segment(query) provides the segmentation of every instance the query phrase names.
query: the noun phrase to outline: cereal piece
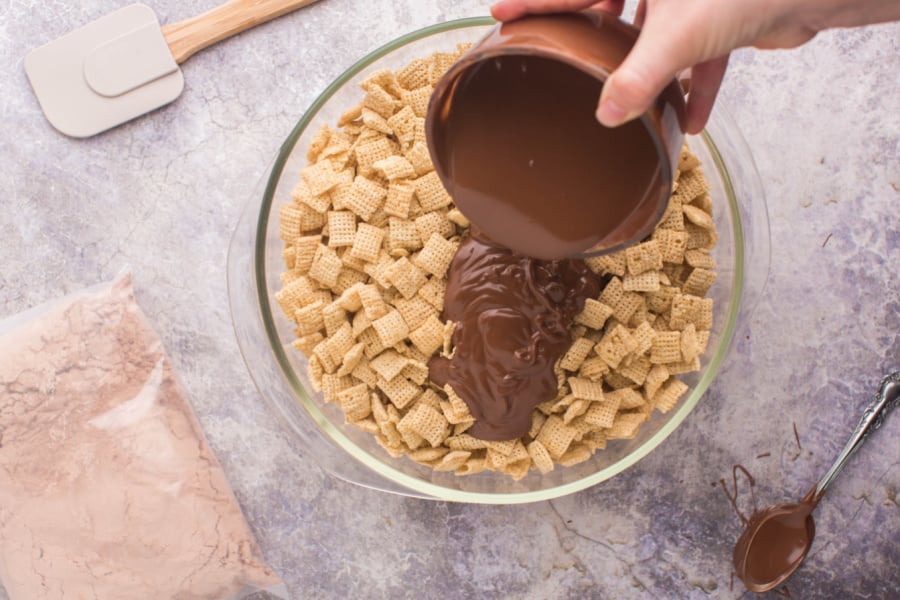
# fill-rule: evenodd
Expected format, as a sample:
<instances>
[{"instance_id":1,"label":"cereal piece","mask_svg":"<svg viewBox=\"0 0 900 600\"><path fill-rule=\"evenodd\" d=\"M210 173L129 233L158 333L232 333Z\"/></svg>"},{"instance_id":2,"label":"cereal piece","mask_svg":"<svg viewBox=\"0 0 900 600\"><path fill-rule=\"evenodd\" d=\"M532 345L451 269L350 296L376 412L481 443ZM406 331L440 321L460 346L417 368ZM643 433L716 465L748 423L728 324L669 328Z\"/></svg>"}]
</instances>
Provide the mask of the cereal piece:
<instances>
[{"instance_id":1,"label":"cereal piece","mask_svg":"<svg viewBox=\"0 0 900 600\"><path fill-rule=\"evenodd\" d=\"M308 188L309 192L312 196L319 196L327 192L335 186L339 181L333 168L332 162L327 158L316 163L311 164L305 167L301 171L301 176Z\"/></svg>"},{"instance_id":2,"label":"cereal piece","mask_svg":"<svg viewBox=\"0 0 900 600\"><path fill-rule=\"evenodd\" d=\"M413 143L411 147L404 153L405 158L410 162L418 176L423 176L433 171L434 167L426 144L420 141Z\"/></svg>"},{"instance_id":3,"label":"cereal piece","mask_svg":"<svg viewBox=\"0 0 900 600\"><path fill-rule=\"evenodd\" d=\"M574 377L569 377L567 381L574 397L579 399L583 399L591 401L602 401L604 397L601 384L586 379Z\"/></svg>"},{"instance_id":4,"label":"cereal piece","mask_svg":"<svg viewBox=\"0 0 900 600\"><path fill-rule=\"evenodd\" d=\"M364 177L374 173L375 164L394 155L395 148L390 139L383 136L379 135L363 140L358 140L355 147L354 152L357 162L357 172Z\"/></svg>"},{"instance_id":5,"label":"cereal piece","mask_svg":"<svg viewBox=\"0 0 900 600\"><path fill-rule=\"evenodd\" d=\"M611 427L615 419L618 409L618 398L612 397L601 403L592 403L584 415L584 421L595 428L601 428L605 429Z\"/></svg>"},{"instance_id":6,"label":"cereal piece","mask_svg":"<svg viewBox=\"0 0 900 600\"><path fill-rule=\"evenodd\" d=\"M332 128L325 122L313 136L307 151L307 160L310 162L315 162L324 148L326 147L332 134Z\"/></svg>"},{"instance_id":7,"label":"cereal piece","mask_svg":"<svg viewBox=\"0 0 900 600\"><path fill-rule=\"evenodd\" d=\"M371 413L371 404L367 387L365 383L361 383L352 387L345 389L337 394L337 401L345 415L346 422L359 421L368 417Z\"/></svg>"},{"instance_id":8,"label":"cereal piece","mask_svg":"<svg viewBox=\"0 0 900 600\"><path fill-rule=\"evenodd\" d=\"M401 372L401 375L413 382L417 385L422 386L425 384L429 374L428 366L424 363L417 360L410 360Z\"/></svg>"},{"instance_id":9,"label":"cereal piece","mask_svg":"<svg viewBox=\"0 0 900 600\"><path fill-rule=\"evenodd\" d=\"M394 263L394 259L390 256L388 252L382 249L377 260L371 263L366 263L363 270L380 286L386 289L391 287L391 283L386 278L386 270Z\"/></svg>"},{"instance_id":10,"label":"cereal piece","mask_svg":"<svg viewBox=\"0 0 900 600\"><path fill-rule=\"evenodd\" d=\"M661 386L669 377L669 373L665 366L657 364L652 366L652 367L644 381L643 387L645 398L649 400L652 399Z\"/></svg>"},{"instance_id":11,"label":"cereal piece","mask_svg":"<svg viewBox=\"0 0 900 600\"><path fill-rule=\"evenodd\" d=\"M440 180L436 172L432 171L412 181L414 187L416 192L416 196L423 210L427 212L435 210L446 206L450 204L452 200Z\"/></svg>"},{"instance_id":12,"label":"cereal piece","mask_svg":"<svg viewBox=\"0 0 900 600\"><path fill-rule=\"evenodd\" d=\"M619 411L628 410L640 407L645 401L642 395L634 389L630 388L623 388L611 392L607 392L606 396L609 400L617 405Z\"/></svg>"},{"instance_id":13,"label":"cereal piece","mask_svg":"<svg viewBox=\"0 0 900 600\"><path fill-rule=\"evenodd\" d=\"M358 380L364 382L370 389L374 389L377 385L378 377L376 373L370 368L368 360L364 355L359 361L355 368L351 371L351 375Z\"/></svg>"},{"instance_id":14,"label":"cereal piece","mask_svg":"<svg viewBox=\"0 0 900 600\"><path fill-rule=\"evenodd\" d=\"M573 420L584 414L590 404L590 401L582 399L575 399L567 408L563 416L563 422L567 425L571 425Z\"/></svg>"},{"instance_id":15,"label":"cereal piece","mask_svg":"<svg viewBox=\"0 0 900 600\"><path fill-rule=\"evenodd\" d=\"M682 291L683 293L699 297L704 297L717 278L717 274L713 271L702 268L695 268L685 282Z\"/></svg>"},{"instance_id":16,"label":"cereal piece","mask_svg":"<svg viewBox=\"0 0 900 600\"><path fill-rule=\"evenodd\" d=\"M429 84L410 91L404 89L401 94L401 98L403 103L411 107L416 116L421 117L425 117L428 105L433 89Z\"/></svg>"},{"instance_id":17,"label":"cereal piece","mask_svg":"<svg viewBox=\"0 0 900 600\"><path fill-rule=\"evenodd\" d=\"M406 365L409 364L409 359L401 356L393 349L389 349L370 360L369 364L370 368L387 381L392 380L398 376Z\"/></svg>"},{"instance_id":18,"label":"cereal piece","mask_svg":"<svg viewBox=\"0 0 900 600\"><path fill-rule=\"evenodd\" d=\"M553 460L550 454L540 441L535 440L528 444L527 449L529 456L534 464L542 474L546 474L553 470L554 466Z\"/></svg>"},{"instance_id":19,"label":"cereal piece","mask_svg":"<svg viewBox=\"0 0 900 600\"><path fill-rule=\"evenodd\" d=\"M374 262L378 258L385 234L385 230L366 223L360 223L358 227L349 252L352 257L369 262Z\"/></svg>"},{"instance_id":20,"label":"cereal piece","mask_svg":"<svg viewBox=\"0 0 900 600\"><path fill-rule=\"evenodd\" d=\"M449 433L449 424L442 414L438 411L424 404L418 404L398 423L398 428L411 430L426 439L432 447L437 447L446 439Z\"/></svg>"},{"instance_id":21,"label":"cereal piece","mask_svg":"<svg viewBox=\"0 0 900 600\"><path fill-rule=\"evenodd\" d=\"M366 285L359 288L358 295L362 308L366 317L369 321L373 321L386 315L388 311L388 306L384 301L382 295L374 285Z\"/></svg>"},{"instance_id":22,"label":"cereal piece","mask_svg":"<svg viewBox=\"0 0 900 600\"><path fill-rule=\"evenodd\" d=\"M355 339L352 334L352 329L349 323L344 321L341 327L329 333L322 345L316 348L324 346L324 351L327 351L330 360L328 364L335 365L334 369L326 369L330 372L336 371L338 367L342 364L343 358L350 350L354 345ZM320 352L319 357L323 362L323 366L326 364Z\"/></svg>"},{"instance_id":23,"label":"cereal piece","mask_svg":"<svg viewBox=\"0 0 900 600\"><path fill-rule=\"evenodd\" d=\"M595 346L596 353L613 369L617 368L623 358L637 347L637 342L626 328L621 325L617 325L611 330L607 331L600 343Z\"/></svg>"},{"instance_id":24,"label":"cereal piece","mask_svg":"<svg viewBox=\"0 0 900 600\"><path fill-rule=\"evenodd\" d=\"M633 352L637 356L643 355L651 349L654 336L657 334L648 321L643 321L638 327L631 331L631 333L635 340L637 345Z\"/></svg>"},{"instance_id":25,"label":"cereal piece","mask_svg":"<svg viewBox=\"0 0 900 600\"><path fill-rule=\"evenodd\" d=\"M326 287L333 287L336 283L342 267L342 263L333 249L319 243L310 268L309 277Z\"/></svg>"},{"instance_id":26,"label":"cereal piece","mask_svg":"<svg viewBox=\"0 0 900 600\"><path fill-rule=\"evenodd\" d=\"M678 180L677 196L681 199L682 203L686 204L692 200L707 193L711 188L699 168L690 171L682 173Z\"/></svg>"},{"instance_id":27,"label":"cereal piece","mask_svg":"<svg viewBox=\"0 0 900 600\"><path fill-rule=\"evenodd\" d=\"M321 237L315 236L305 236L299 237L294 240L294 268L301 274L307 274L313 262Z\"/></svg>"},{"instance_id":28,"label":"cereal piece","mask_svg":"<svg viewBox=\"0 0 900 600\"><path fill-rule=\"evenodd\" d=\"M645 296L647 307L650 311L656 314L662 314L670 310L671 306L672 298L679 292L678 288L671 286L661 286L659 290L649 293Z\"/></svg>"},{"instance_id":29,"label":"cereal piece","mask_svg":"<svg viewBox=\"0 0 900 600\"><path fill-rule=\"evenodd\" d=\"M436 316L431 315L421 326L409 334L409 338L418 350L428 356L432 355L443 346L443 331L444 325Z\"/></svg>"},{"instance_id":30,"label":"cereal piece","mask_svg":"<svg viewBox=\"0 0 900 600\"><path fill-rule=\"evenodd\" d=\"M351 377L341 377L334 374L326 373L322 375L322 392L326 402L336 402L338 398L337 394L357 384Z\"/></svg>"},{"instance_id":31,"label":"cereal piece","mask_svg":"<svg viewBox=\"0 0 900 600\"><path fill-rule=\"evenodd\" d=\"M341 364L336 375L343 376L351 375L353 372L363 359L363 355L365 344L361 343L357 343L350 348L345 354L341 362Z\"/></svg>"},{"instance_id":32,"label":"cereal piece","mask_svg":"<svg viewBox=\"0 0 900 600\"><path fill-rule=\"evenodd\" d=\"M684 231L684 214L682 210L682 205L680 199L673 195L670 200L666 210L661 220L657 225L657 229L664 229L680 231Z\"/></svg>"},{"instance_id":33,"label":"cereal piece","mask_svg":"<svg viewBox=\"0 0 900 600\"><path fill-rule=\"evenodd\" d=\"M487 443L483 440L465 434L455 435L447 439L447 446L453 450L458 450L473 451L487 448Z\"/></svg>"},{"instance_id":34,"label":"cereal piece","mask_svg":"<svg viewBox=\"0 0 900 600\"><path fill-rule=\"evenodd\" d=\"M428 70L429 82L433 87L441 78L457 60L457 55L453 53L437 52L430 57L428 64Z\"/></svg>"},{"instance_id":35,"label":"cereal piece","mask_svg":"<svg viewBox=\"0 0 900 600\"><path fill-rule=\"evenodd\" d=\"M622 279L623 289L628 292L654 292L660 289L660 271L646 271L638 275L634 275L628 272Z\"/></svg>"},{"instance_id":36,"label":"cereal piece","mask_svg":"<svg viewBox=\"0 0 900 600\"><path fill-rule=\"evenodd\" d=\"M345 311L352 312L357 312L362 306L362 305L359 295L360 290L366 285L362 282L357 282L346 289L342 291L340 296L335 301L339 307ZM364 278L366 276L362 274Z\"/></svg>"},{"instance_id":37,"label":"cereal piece","mask_svg":"<svg viewBox=\"0 0 900 600\"><path fill-rule=\"evenodd\" d=\"M329 211L327 214L328 238L328 247L339 247L352 245L356 231L356 215L348 211Z\"/></svg>"},{"instance_id":38,"label":"cereal piece","mask_svg":"<svg viewBox=\"0 0 900 600\"><path fill-rule=\"evenodd\" d=\"M716 262L709 253L709 251L704 249L691 249L685 251L685 262L692 267L713 270L717 268Z\"/></svg>"},{"instance_id":39,"label":"cereal piece","mask_svg":"<svg viewBox=\"0 0 900 600\"><path fill-rule=\"evenodd\" d=\"M382 200L387 196L387 190L376 182L370 180L360 176L355 178L345 202L345 206L365 221L368 221L371 217L382 205Z\"/></svg>"},{"instance_id":40,"label":"cereal piece","mask_svg":"<svg viewBox=\"0 0 900 600\"><path fill-rule=\"evenodd\" d=\"M282 205L279 209L279 237L286 242L291 242L301 235L301 228L302 208L296 204L291 203Z\"/></svg>"},{"instance_id":41,"label":"cereal piece","mask_svg":"<svg viewBox=\"0 0 900 600\"><path fill-rule=\"evenodd\" d=\"M663 261L658 240L652 240L628 248L625 250L628 272L634 275L639 275L648 271L657 271L662 269L663 265Z\"/></svg>"},{"instance_id":42,"label":"cereal piece","mask_svg":"<svg viewBox=\"0 0 900 600\"><path fill-rule=\"evenodd\" d=\"M679 264L683 262L688 236L686 232L667 229L656 229L653 234L653 239L659 242L661 256L664 262L667 262Z\"/></svg>"},{"instance_id":43,"label":"cereal piece","mask_svg":"<svg viewBox=\"0 0 900 600\"><path fill-rule=\"evenodd\" d=\"M572 345L560 361L558 366L568 371L577 371L593 348L595 344L590 339L584 338L578 338Z\"/></svg>"},{"instance_id":44,"label":"cereal piece","mask_svg":"<svg viewBox=\"0 0 900 600\"><path fill-rule=\"evenodd\" d=\"M630 318L638 307L642 302L642 298L639 294L625 291L621 280L617 277L613 277L604 289L599 298L600 302L604 303L613 309L613 316L618 320L622 322L628 322Z\"/></svg>"},{"instance_id":45,"label":"cereal piece","mask_svg":"<svg viewBox=\"0 0 900 600\"><path fill-rule=\"evenodd\" d=\"M357 120L361 117L362 103L361 103L343 112L339 118L337 123L338 127L343 127L352 122Z\"/></svg>"},{"instance_id":46,"label":"cereal piece","mask_svg":"<svg viewBox=\"0 0 900 600\"><path fill-rule=\"evenodd\" d=\"M421 388L408 380L402 376L398 376L389 381L379 377L377 386L398 410L402 410L413 403L421 392Z\"/></svg>"},{"instance_id":47,"label":"cereal piece","mask_svg":"<svg viewBox=\"0 0 900 600\"><path fill-rule=\"evenodd\" d=\"M307 276L300 276L289 284L277 292L275 297L288 319L294 320L296 316L296 310L313 303L318 299L315 293L315 285Z\"/></svg>"},{"instance_id":48,"label":"cereal piece","mask_svg":"<svg viewBox=\"0 0 900 600\"><path fill-rule=\"evenodd\" d=\"M416 250L422 247L422 243L415 223L407 220L392 217L389 220L388 244L391 249L403 249Z\"/></svg>"},{"instance_id":49,"label":"cereal piece","mask_svg":"<svg viewBox=\"0 0 900 600\"><path fill-rule=\"evenodd\" d=\"M619 369L619 373L633 382L638 385L642 385L652 366L648 357L643 356L639 356L633 359L627 364L620 365Z\"/></svg>"},{"instance_id":50,"label":"cereal piece","mask_svg":"<svg viewBox=\"0 0 900 600\"><path fill-rule=\"evenodd\" d=\"M392 116L395 109L399 104L389 92L379 85L373 84L367 86L367 92L363 100L362 107L370 109L386 119Z\"/></svg>"},{"instance_id":51,"label":"cereal piece","mask_svg":"<svg viewBox=\"0 0 900 600\"><path fill-rule=\"evenodd\" d=\"M298 325L297 331L300 336L306 336L323 330L325 326L322 311L325 305L320 301L315 302L299 309L295 312L295 321Z\"/></svg>"},{"instance_id":52,"label":"cereal piece","mask_svg":"<svg viewBox=\"0 0 900 600\"><path fill-rule=\"evenodd\" d=\"M687 385L678 379L670 379L652 398L651 403L653 407L661 412L665 413L672 409L677 403L681 396L689 389Z\"/></svg>"},{"instance_id":53,"label":"cereal piece","mask_svg":"<svg viewBox=\"0 0 900 600\"><path fill-rule=\"evenodd\" d=\"M607 320L613 313L613 309L609 306L595 299L589 298L585 300L584 310L575 317L575 322L583 324L593 329L598 330L602 329Z\"/></svg>"},{"instance_id":54,"label":"cereal piece","mask_svg":"<svg viewBox=\"0 0 900 600\"><path fill-rule=\"evenodd\" d=\"M393 304L398 310L411 331L420 327L429 317L439 315L437 311L418 295L409 299L400 297L393 301Z\"/></svg>"},{"instance_id":55,"label":"cereal piece","mask_svg":"<svg viewBox=\"0 0 900 600\"><path fill-rule=\"evenodd\" d=\"M406 220L409 215L410 204L416 190L408 181L392 181L389 185L384 207L384 211L390 216L405 220L400 222L413 225Z\"/></svg>"},{"instance_id":56,"label":"cereal piece","mask_svg":"<svg viewBox=\"0 0 900 600\"><path fill-rule=\"evenodd\" d=\"M309 190L308 186L302 178L293 189L291 193L292 199L299 204L304 204L316 212L323 213L327 211L331 202L329 192L315 197Z\"/></svg>"},{"instance_id":57,"label":"cereal piece","mask_svg":"<svg viewBox=\"0 0 900 600\"><path fill-rule=\"evenodd\" d=\"M390 310L387 315L373 321L372 326L378 335L385 347L393 346L408 337L409 329L398 310Z\"/></svg>"},{"instance_id":58,"label":"cereal piece","mask_svg":"<svg viewBox=\"0 0 900 600\"><path fill-rule=\"evenodd\" d=\"M426 242L435 232L446 239L456 234L455 228L446 215L441 212L430 212L415 218L414 221L422 243Z\"/></svg>"},{"instance_id":59,"label":"cereal piece","mask_svg":"<svg viewBox=\"0 0 900 600\"><path fill-rule=\"evenodd\" d=\"M292 346L306 356L312 355L314 348L324 340L324 336L320 333L317 332L306 336L299 337L292 342Z\"/></svg>"},{"instance_id":60,"label":"cereal piece","mask_svg":"<svg viewBox=\"0 0 900 600\"><path fill-rule=\"evenodd\" d=\"M404 106L386 121L400 143L402 148L407 148L413 143L414 135L414 124L415 114L410 106Z\"/></svg>"},{"instance_id":61,"label":"cereal piece","mask_svg":"<svg viewBox=\"0 0 900 600\"><path fill-rule=\"evenodd\" d=\"M673 297L672 304L671 315L669 325L673 330L682 330L689 323L693 323L697 329L710 329L712 325L712 313L713 303L712 299L698 297L685 294L677 294Z\"/></svg>"},{"instance_id":62,"label":"cereal piece","mask_svg":"<svg viewBox=\"0 0 900 600\"><path fill-rule=\"evenodd\" d=\"M636 436L638 428L646 419L644 415L639 413L619 413L616 418L612 426L606 432L608 439L632 439Z\"/></svg>"},{"instance_id":63,"label":"cereal piece","mask_svg":"<svg viewBox=\"0 0 900 600\"><path fill-rule=\"evenodd\" d=\"M555 415L550 415L542 427L536 439L546 448L551 457L558 460L566 451L573 440L577 432L575 429L565 425L560 417Z\"/></svg>"},{"instance_id":64,"label":"cereal piece","mask_svg":"<svg viewBox=\"0 0 900 600\"><path fill-rule=\"evenodd\" d=\"M367 76L359 85L363 90L368 91L374 87L377 86L388 92L393 96L399 96L400 90L397 80L393 72L389 69L379 69Z\"/></svg>"},{"instance_id":65,"label":"cereal piece","mask_svg":"<svg viewBox=\"0 0 900 600\"><path fill-rule=\"evenodd\" d=\"M686 246L689 249L710 249L716 245L718 237L715 229L706 229L692 223L686 223L685 230L688 234L688 240Z\"/></svg>"},{"instance_id":66,"label":"cereal piece","mask_svg":"<svg viewBox=\"0 0 900 600\"><path fill-rule=\"evenodd\" d=\"M574 446L558 459L559 464L568 467L584 462L591 458L592 454L591 450L585 445L581 444Z\"/></svg>"},{"instance_id":67,"label":"cereal piece","mask_svg":"<svg viewBox=\"0 0 900 600\"><path fill-rule=\"evenodd\" d=\"M457 251L458 244L449 241L437 233L433 233L426 242L422 250L414 259L415 264L436 277L444 277Z\"/></svg>"},{"instance_id":68,"label":"cereal piece","mask_svg":"<svg viewBox=\"0 0 900 600\"><path fill-rule=\"evenodd\" d=\"M681 360L681 333L677 331L669 332L657 332L653 338L652 342L650 360L651 364L661 364L674 363Z\"/></svg>"},{"instance_id":69,"label":"cereal piece","mask_svg":"<svg viewBox=\"0 0 900 600\"><path fill-rule=\"evenodd\" d=\"M383 173L384 177L390 181L413 178L417 175L410 161L400 155L394 155L374 163L374 168L379 172Z\"/></svg>"},{"instance_id":70,"label":"cereal piece","mask_svg":"<svg viewBox=\"0 0 900 600\"><path fill-rule=\"evenodd\" d=\"M471 456L471 452L465 451L451 451L442 457L434 467L433 467L435 471L454 471L464 465Z\"/></svg>"},{"instance_id":71,"label":"cereal piece","mask_svg":"<svg viewBox=\"0 0 900 600\"><path fill-rule=\"evenodd\" d=\"M426 283L427 279L425 274L421 269L406 258L400 258L387 268L385 275L386 280L392 285L407 299L413 298L421 287Z\"/></svg>"},{"instance_id":72,"label":"cereal piece","mask_svg":"<svg viewBox=\"0 0 900 600\"><path fill-rule=\"evenodd\" d=\"M696 329L693 323L689 323L681 333L681 360L686 363L693 361L700 353L700 345Z\"/></svg>"},{"instance_id":73,"label":"cereal piece","mask_svg":"<svg viewBox=\"0 0 900 600\"><path fill-rule=\"evenodd\" d=\"M592 381L599 381L610 369L609 365L599 356L594 358L586 359L579 368L578 373L579 375Z\"/></svg>"},{"instance_id":74,"label":"cereal piece","mask_svg":"<svg viewBox=\"0 0 900 600\"><path fill-rule=\"evenodd\" d=\"M396 77L397 81L404 89L409 90L417 89L428 84L428 63L423 59L415 59L396 73Z\"/></svg>"},{"instance_id":75,"label":"cereal piece","mask_svg":"<svg viewBox=\"0 0 900 600\"><path fill-rule=\"evenodd\" d=\"M587 265L598 274L607 274L621 277L626 273L627 265L625 252L619 252L597 257L592 257L585 260Z\"/></svg>"},{"instance_id":76,"label":"cereal piece","mask_svg":"<svg viewBox=\"0 0 900 600\"><path fill-rule=\"evenodd\" d=\"M443 279L431 277L419 290L418 295L424 299L439 312L444 310L444 298L446 290L446 283Z\"/></svg>"},{"instance_id":77,"label":"cereal piece","mask_svg":"<svg viewBox=\"0 0 900 600\"><path fill-rule=\"evenodd\" d=\"M385 118L376 112L368 108L363 108L361 112L362 121L366 127L389 136L394 132Z\"/></svg>"},{"instance_id":78,"label":"cereal piece","mask_svg":"<svg viewBox=\"0 0 900 600\"><path fill-rule=\"evenodd\" d=\"M697 371L700 369L700 362L698 357L696 357L690 361L680 361L676 363L667 364L666 367L670 374L674 376Z\"/></svg>"}]
</instances>

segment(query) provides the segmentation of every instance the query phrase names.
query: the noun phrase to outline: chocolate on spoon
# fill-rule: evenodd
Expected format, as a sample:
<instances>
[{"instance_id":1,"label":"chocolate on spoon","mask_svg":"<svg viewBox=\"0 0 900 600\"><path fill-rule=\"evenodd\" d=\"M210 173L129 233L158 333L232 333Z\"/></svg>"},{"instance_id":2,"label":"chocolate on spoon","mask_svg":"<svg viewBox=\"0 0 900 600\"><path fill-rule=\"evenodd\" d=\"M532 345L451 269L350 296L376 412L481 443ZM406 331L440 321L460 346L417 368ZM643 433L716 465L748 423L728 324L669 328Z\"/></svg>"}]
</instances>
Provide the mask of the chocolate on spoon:
<instances>
[{"instance_id":1,"label":"chocolate on spoon","mask_svg":"<svg viewBox=\"0 0 900 600\"><path fill-rule=\"evenodd\" d=\"M773 589L783 582L800 566L808 552L813 540L815 529L812 512L825 492L857 448L863 443L870 433L881 426L885 417L900 401L900 371L887 375L882 381L878 394L866 409L855 431L829 470L799 503L774 505L754 514L736 544L733 557L736 572L749 590L759 593Z\"/></svg>"}]
</instances>

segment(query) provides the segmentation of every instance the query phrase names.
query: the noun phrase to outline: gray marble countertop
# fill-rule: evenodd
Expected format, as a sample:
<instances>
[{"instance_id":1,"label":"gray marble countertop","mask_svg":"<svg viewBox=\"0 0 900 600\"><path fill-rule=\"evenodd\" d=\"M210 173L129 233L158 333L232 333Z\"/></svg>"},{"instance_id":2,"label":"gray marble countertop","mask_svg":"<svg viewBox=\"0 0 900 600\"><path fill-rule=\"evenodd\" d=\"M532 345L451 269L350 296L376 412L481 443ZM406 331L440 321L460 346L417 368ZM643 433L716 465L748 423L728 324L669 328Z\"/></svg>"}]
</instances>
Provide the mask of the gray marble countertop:
<instances>
[{"instance_id":1,"label":"gray marble countertop","mask_svg":"<svg viewBox=\"0 0 900 600\"><path fill-rule=\"evenodd\" d=\"M195 409L270 563L287 581L294 598L631 598L734 598L751 596L731 575L730 553L740 527L718 482L742 462L758 480L756 495L762 504L796 499L823 473L848 436L880 377L900 361L900 24L827 33L796 51L736 53L722 92L754 153L769 199L773 258L768 291L730 359L694 412L657 450L623 474L599 486L552 502L506 507L450 504L409 499L363 489L325 475L309 458L292 453L245 370L231 327L226 291L226 250L239 213L288 131L319 92L358 57L405 32L443 20L486 14L489 3L477 0L326 0L202 52L183 65L187 87L176 103L98 137L77 141L58 134L45 120L22 71L25 52L125 4L113 1L55 2L0 1L0 317L112 277L125 265L133 266L137 298L157 328L193 400ZM900 588L900 416L893 416L857 455L816 513L818 536L807 563L786 585L793 598L889 598ZM163 23L189 17L215 5L215 0L157 0L152 3Z\"/></svg>"}]
</instances>

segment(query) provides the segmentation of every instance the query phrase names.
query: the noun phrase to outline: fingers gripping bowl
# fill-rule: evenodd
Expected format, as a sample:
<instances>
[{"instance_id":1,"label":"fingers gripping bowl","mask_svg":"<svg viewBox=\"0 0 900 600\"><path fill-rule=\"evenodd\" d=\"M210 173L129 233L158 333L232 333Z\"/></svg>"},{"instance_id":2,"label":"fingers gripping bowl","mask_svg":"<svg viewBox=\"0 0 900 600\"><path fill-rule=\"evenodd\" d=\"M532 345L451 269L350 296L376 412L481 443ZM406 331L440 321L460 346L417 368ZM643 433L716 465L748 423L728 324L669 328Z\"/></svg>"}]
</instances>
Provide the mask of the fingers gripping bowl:
<instances>
[{"instance_id":1,"label":"fingers gripping bowl","mask_svg":"<svg viewBox=\"0 0 900 600\"><path fill-rule=\"evenodd\" d=\"M371 434L345 423L344 415L336 405L326 403L307 377L307 360L292 347L295 325L284 317L275 300L284 267L278 217L279 206L290 199L313 137L323 124L335 125L344 111L357 104L363 95L358 84L379 68L395 70L436 51L452 51L458 43L475 42L487 33L494 21L482 18L443 23L403 36L361 59L324 91L293 129L242 215L231 244L228 266L229 294L236 335L247 366L269 408L285 428L295 450L314 459L324 469L337 477L368 487L399 494L444 500L503 504L544 500L579 491L620 473L655 448L685 419L710 385L727 354L732 339L761 292L768 272L768 223L761 183L746 145L724 110L716 111L705 134L687 140L691 150L701 161L709 184L719 241L712 253L718 265L718 278L707 296L714 298L713 325L700 371L680 377L690 387L677 406L667 414L655 413L630 440L611 440L607 447L579 465L557 468L544 475L534 470L518 482L503 474L489 471L461 477L387 454Z\"/></svg>"}]
</instances>

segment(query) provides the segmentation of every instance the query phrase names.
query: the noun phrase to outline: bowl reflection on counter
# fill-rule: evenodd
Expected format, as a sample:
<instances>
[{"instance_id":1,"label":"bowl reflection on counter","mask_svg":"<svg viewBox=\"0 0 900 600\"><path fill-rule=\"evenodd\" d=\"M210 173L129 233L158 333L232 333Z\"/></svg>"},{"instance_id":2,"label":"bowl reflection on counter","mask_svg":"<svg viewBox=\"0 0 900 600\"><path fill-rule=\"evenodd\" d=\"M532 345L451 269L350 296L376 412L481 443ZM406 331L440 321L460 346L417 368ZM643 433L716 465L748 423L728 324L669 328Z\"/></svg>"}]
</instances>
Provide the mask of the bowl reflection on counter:
<instances>
[{"instance_id":1,"label":"bowl reflection on counter","mask_svg":"<svg viewBox=\"0 0 900 600\"><path fill-rule=\"evenodd\" d=\"M266 404L284 428L295 451L312 459L333 476L370 488L410 496L451 501L508 504L546 500L579 491L621 473L659 445L691 412L711 383L727 355L736 330L745 322L763 289L769 268L769 226L762 186L748 147L721 102L703 134L687 139L691 150L699 157L710 185L719 242L713 254L718 263L718 279L708 294L714 299L714 323L701 371L680 377L691 387L676 408L666 414L655 413L632 440L614 440L586 462L570 467L558 466L545 476L535 471L517 482L505 474L488 471L465 477L436 471L407 459L390 457L371 435L345 423L339 407L325 404L320 393L314 392L306 374L306 359L290 345L294 338L293 325L284 318L273 297L281 285L283 243L278 234L278 206L289 201L313 135L325 122L333 126L343 111L359 102L363 94L358 85L372 71L385 68L398 69L412 60L480 39L495 23L487 17L441 23L404 36L363 57L334 82L314 102L287 137L273 163L244 210L233 237L228 258L228 289L235 331L244 360Z\"/></svg>"}]
</instances>

